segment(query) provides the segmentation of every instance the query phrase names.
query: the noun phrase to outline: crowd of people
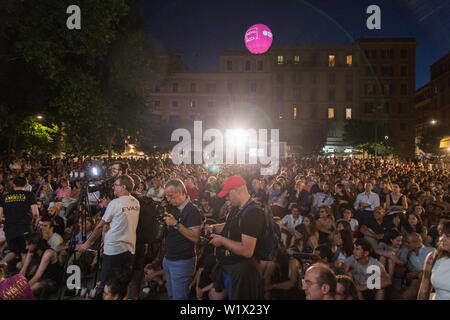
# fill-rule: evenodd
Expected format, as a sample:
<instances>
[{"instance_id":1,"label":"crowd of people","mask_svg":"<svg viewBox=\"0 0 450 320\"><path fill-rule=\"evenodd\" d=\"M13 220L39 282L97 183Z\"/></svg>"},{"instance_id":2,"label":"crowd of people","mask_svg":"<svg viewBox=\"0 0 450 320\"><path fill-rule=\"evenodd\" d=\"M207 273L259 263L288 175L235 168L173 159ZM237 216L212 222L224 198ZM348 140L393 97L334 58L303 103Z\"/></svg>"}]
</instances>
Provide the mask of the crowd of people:
<instances>
[{"instance_id":1,"label":"crowd of people","mask_svg":"<svg viewBox=\"0 0 450 320\"><path fill-rule=\"evenodd\" d=\"M67 265L77 264L82 267L83 276L100 274L93 299L196 299L200 300L279 299L369 299L450 299L450 163L447 159L436 162L426 160L328 158L286 159L281 162L279 172L272 176L260 176L260 165L174 165L168 155L158 153L147 159L100 159L54 158L44 153L37 156L11 154L0 168L0 299L55 299L62 288L68 296L65 279ZM281 230L276 257L269 259L258 257L267 222L271 218ZM107 174L98 178L87 174L94 164ZM88 188L86 206L80 206L79 200L84 188ZM74 172L85 172L85 178L81 179Z\"/></svg>"}]
</instances>

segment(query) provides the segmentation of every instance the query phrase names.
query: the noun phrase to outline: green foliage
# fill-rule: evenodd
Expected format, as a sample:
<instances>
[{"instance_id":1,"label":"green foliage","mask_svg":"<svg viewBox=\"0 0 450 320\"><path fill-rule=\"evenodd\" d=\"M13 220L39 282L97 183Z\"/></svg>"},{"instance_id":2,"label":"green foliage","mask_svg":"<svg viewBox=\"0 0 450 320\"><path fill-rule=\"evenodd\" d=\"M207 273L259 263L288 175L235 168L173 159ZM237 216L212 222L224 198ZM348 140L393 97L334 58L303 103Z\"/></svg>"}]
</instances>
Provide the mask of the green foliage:
<instances>
[{"instance_id":1,"label":"green foliage","mask_svg":"<svg viewBox=\"0 0 450 320\"><path fill-rule=\"evenodd\" d=\"M54 142L54 137L59 132L59 128L56 124L52 123L48 126L42 124L31 117L26 117L20 124L17 131L19 144L22 149L31 151L40 150L50 151L47 147Z\"/></svg>"},{"instance_id":2,"label":"green foliage","mask_svg":"<svg viewBox=\"0 0 450 320\"><path fill-rule=\"evenodd\" d=\"M422 150L427 153L437 154L440 152L439 147L441 139L447 136L450 136L450 128L441 125L437 125L424 129L423 134L419 138L418 147Z\"/></svg>"},{"instance_id":3,"label":"green foliage","mask_svg":"<svg viewBox=\"0 0 450 320\"><path fill-rule=\"evenodd\" d=\"M162 80L167 74L167 65L160 63L161 59L154 54L141 17L137 0L40 0L38 6L32 1L8 1L4 6L0 6L0 52L0 111L7 116L0 119L0 145L17 147L22 141L15 138L19 129L22 135L30 134L28 141L37 138L32 132L18 127L22 120L37 113L47 113L49 120L58 124L61 129L51 141L47 140L53 151L61 151L75 155L93 155L115 150L122 152L125 137L130 136L132 140L138 140L144 133L153 134L144 130L148 124L143 115L146 109L145 94L151 84ZM81 7L81 30L69 30L66 26L67 15L66 10L71 3ZM23 147L30 146L26 142Z\"/></svg>"},{"instance_id":4,"label":"green foliage","mask_svg":"<svg viewBox=\"0 0 450 320\"><path fill-rule=\"evenodd\" d=\"M385 133L382 129L378 128L377 132L377 143L375 144L375 121L359 120L355 120L347 120L344 129L343 139L345 143L353 147L354 149L366 151L370 154L375 154L375 148L377 155L384 156L389 155L393 153L393 149L390 144L390 141L385 139Z\"/></svg>"}]
</instances>

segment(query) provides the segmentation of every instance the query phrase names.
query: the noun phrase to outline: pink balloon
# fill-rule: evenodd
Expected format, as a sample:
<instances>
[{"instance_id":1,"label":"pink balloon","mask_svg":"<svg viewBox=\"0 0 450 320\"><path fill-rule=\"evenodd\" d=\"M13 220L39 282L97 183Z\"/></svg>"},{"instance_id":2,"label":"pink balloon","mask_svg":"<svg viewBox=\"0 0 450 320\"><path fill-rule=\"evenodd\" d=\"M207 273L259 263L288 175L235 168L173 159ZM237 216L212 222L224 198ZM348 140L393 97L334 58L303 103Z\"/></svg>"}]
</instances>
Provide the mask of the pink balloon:
<instances>
[{"instance_id":1,"label":"pink balloon","mask_svg":"<svg viewBox=\"0 0 450 320\"><path fill-rule=\"evenodd\" d=\"M273 37L271 30L267 26L263 24L255 24L248 29L245 34L245 45L249 51L255 54L261 54L266 52L270 47L272 43Z\"/></svg>"}]
</instances>

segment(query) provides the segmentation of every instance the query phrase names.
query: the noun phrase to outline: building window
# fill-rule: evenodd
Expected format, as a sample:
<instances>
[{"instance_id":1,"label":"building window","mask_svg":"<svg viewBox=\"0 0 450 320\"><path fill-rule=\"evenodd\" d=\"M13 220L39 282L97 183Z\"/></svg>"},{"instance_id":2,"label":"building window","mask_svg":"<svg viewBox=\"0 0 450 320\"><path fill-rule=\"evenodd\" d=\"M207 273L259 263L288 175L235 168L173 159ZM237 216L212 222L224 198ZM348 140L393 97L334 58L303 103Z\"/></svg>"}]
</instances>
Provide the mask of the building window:
<instances>
[{"instance_id":1,"label":"building window","mask_svg":"<svg viewBox=\"0 0 450 320\"><path fill-rule=\"evenodd\" d=\"M196 101L195 100L191 100L189 103L189 107L191 108L195 108L196 106Z\"/></svg>"},{"instance_id":2,"label":"building window","mask_svg":"<svg viewBox=\"0 0 450 320\"><path fill-rule=\"evenodd\" d=\"M403 102L402 104L402 102L398 104L398 113L401 114L407 113L407 104Z\"/></svg>"},{"instance_id":3,"label":"building window","mask_svg":"<svg viewBox=\"0 0 450 320\"><path fill-rule=\"evenodd\" d=\"M170 116L169 117L169 122L173 124L179 122L180 119L178 115L172 115Z\"/></svg>"},{"instance_id":4,"label":"building window","mask_svg":"<svg viewBox=\"0 0 450 320\"><path fill-rule=\"evenodd\" d=\"M407 84L401 84L401 88L400 92L401 90L401 95L403 96L407 95Z\"/></svg>"},{"instance_id":5,"label":"building window","mask_svg":"<svg viewBox=\"0 0 450 320\"><path fill-rule=\"evenodd\" d=\"M214 83L210 83L206 85L206 91L209 93L216 92L216 84Z\"/></svg>"},{"instance_id":6,"label":"building window","mask_svg":"<svg viewBox=\"0 0 450 320\"><path fill-rule=\"evenodd\" d=\"M161 90L160 86L158 85L156 85L155 88L155 92L160 92Z\"/></svg>"},{"instance_id":7,"label":"building window","mask_svg":"<svg viewBox=\"0 0 450 320\"><path fill-rule=\"evenodd\" d=\"M292 79L293 83L297 83L295 84L301 83L301 73L299 72L294 72L292 75Z\"/></svg>"},{"instance_id":8,"label":"building window","mask_svg":"<svg viewBox=\"0 0 450 320\"><path fill-rule=\"evenodd\" d=\"M328 64L329 67L335 67L335 55L329 55L329 59Z\"/></svg>"},{"instance_id":9,"label":"building window","mask_svg":"<svg viewBox=\"0 0 450 320\"><path fill-rule=\"evenodd\" d=\"M365 107L364 109L366 114L368 113L372 113L373 111L373 103L367 102L365 103Z\"/></svg>"},{"instance_id":10,"label":"building window","mask_svg":"<svg viewBox=\"0 0 450 320\"><path fill-rule=\"evenodd\" d=\"M346 72L345 76L345 80L346 84L353 84L353 72L349 71L351 72Z\"/></svg>"},{"instance_id":11,"label":"building window","mask_svg":"<svg viewBox=\"0 0 450 320\"><path fill-rule=\"evenodd\" d=\"M365 95L370 96L375 95L376 93L376 85L372 84L366 84L365 87Z\"/></svg>"},{"instance_id":12,"label":"building window","mask_svg":"<svg viewBox=\"0 0 450 320\"><path fill-rule=\"evenodd\" d=\"M228 81L227 84L227 89L230 94L233 90L233 83L230 81Z\"/></svg>"},{"instance_id":13,"label":"building window","mask_svg":"<svg viewBox=\"0 0 450 320\"><path fill-rule=\"evenodd\" d=\"M335 100L335 89L329 89L328 92L328 100L333 101Z\"/></svg>"},{"instance_id":14,"label":"building window","mask_svg":"<svg viewBox=\"0 0 450 320\"><path fill-rule=\"evenodd\" d=\"M353 99L353 90L351 89L346 89L346 101L352 101Z\"/></svg>"},{"instance_id":15,"label":"building window","mask_svg":"<svg viewBox=\"0 0 450 320\"><path fill-rule=\"evenodd\" d=\"M407 57L407 49L401 49L401 59L406 59Z\"/></svg>"},{"instance_id":16,"label":"building window","mask_svg":"<svg viewBox=\"0 0 450 320\"><path fill-rule=\"evenodd\" d=\"M154 107L156 108L160 108L160 102L161 101L157 100L155 101L154 102Z\"/></svg>"},{"instance_id":17,"label":"building window","mask_svg":"<svg viewBox=\"0 0 450 320\"><path fill-rule=\"evenodd\" d=\"M250 61L246 61L245 66L245 71L250 71L251 69L251 62Z\"/></svg>"},{"instance_id":18,"label":"building window","mask_svg":"<svg viewBox=\"0 0 450 320\"><path fill-rule=\"evenodd\" d=\"M294 55L294 64L299 64L300 62L300 56L296 55L295 57Z\"/></svg>"},{"instance_id":19,"label":"building window","mask_svg":"<svg viewBox=\"0 0 450 320\"><path fill-rule=\"evenodd\" d=\"M278 64L283 64L283 56L278 56Z\"/></svg>"},{"instance_id":20,"label":"building window","mask_svg":"<svg viewBox=\"0 0 450 320\"><path fill-rule=\"evenodd\" d=\"M401 131L405 131L406 129L406 123L400 123L400 129Z\"/></svg>"},{"instance_id":21,"label":"building window","mask_svg":"<svg viewBox=\"0 0 450 320\"><path fill-rule=\"evenodd\" d=\"M381 76L393 76L393 67L391 66L383 66L381 69Z\"/></svg>"},{"instance_id":22,"label":"building window","mask_svg":"<svg viewBox=\"0 0 450 320\"><path fill-rule=\"evenodd\" d=\"M328 131L328 137L336 137L336 128L333 126L331 126Z\"/></svg>"},{"instance_id":23,"label":"building window","mask_svg":"<svg viewBox=\"0 0 450 320\"><path fill-rule=\"evenodd\" d=\"M178 101L172 101L172 106L173 108L177 108L178 106Z\"/></svg>"},{"instance_id":24,"label":"building window","mask_svg":"<svg viewBox=\"0 0 450 320\"><path fill-rule=\"evenodd\" d=\"M263 71L263 61L257 61L257 70L259 71Z\"/></svg>"},{"instance_id":25,"label":"building window","mask_svg":"<svg viewBox=\"0 0 450 320\"><path fill-rule=\"evenodd\" d=\"M294 104L293 109L293 120L296 120L297 118L297 108Z\"/></svg>"},{"instance_id":26,"label":"building window","mask_svg":"<svg viewBox=\"0 0 450 320\"><path fill-rule=\"evenodd\" d=\"M381 52L382 58L387 59L392 59L393 57L393 49L389 48L390 49L383 49Z\"/></svg>"},{"instance_id":27,"label":"building window","mask_svg":"<svg viewBox=\"0 0 450 320\"><path fill-rule=\"evenodd\" d=\"M250 91L252 92L256 92L257 90L257 86L256 82L252 82L250 85Z\"/></svg>"},{"instance_id":28,"label":"building window","mask_svg":"<svg viewBox=\"0 0 450 320\"><path fill-rule=\"evenodd\" d=\"M377 74L377 67L375 66L367 66L366 69L366 76L376 76Z\"/></svg>"},{"instance_id":29,"label":"building window","mask_svg":"<svg viewBox=\"0 0 450 320\"><path fill-rule=\"evenodd\" d=\"M400 71L402 77L406 77L407 75L407 66L401 66L401 71L400 69L401 73Z\"/></svg>"},{"instance_id":30,"label":"building window","mask_svg":"<svg viewBox=\"0 0 450 320\"><path fill-rule=\"evenodd\" d=\"M335 108L333 107L329 107L328 110L328 119L334 119L335 113Z\"/></svg>"},{"instance_id":31,"label":"building window","mask_svg":"<svg viewBox=\"0 0 450 320\"><path fill-rule=\"evenodd\" d=\"M232 62L233 61L229 60L225 63L227 63L227 71L232 71Z\"/></svg>"},{"instance_id":32,"label":"building window","mask_svg":"<svg viewBox=\"0 0 450 320\"><path fill-rule=\"evenodd\" d=\"M346 108L345 111L345 116L347 120L352 119L352 108Z\"/></svg>"},{"instance_id":33,"label":"building window","mask_svg":"<svg viewBox=\"0 0 450 320\"><path fill-rule=\"evenodd\" d=\"M352 55L347 55L346 58L346 65L349 67L353 66L352 65Z\"/></svg>"},{"instance_id":34,"label":"building window","mask_svg":"<svg viewBox=\"0 0 450 320\"><path fill-rule=\"evenodd\" d=\"M173 83L172 90L174 92L178 92L178 83Z\"/></svg>"},{"instance_id":35,"label":"building window","mask_svg":"<svg viewBox=\"0 0 450 320\"><path fill-rule=\"evenodd\" d=\"M384 112L385 114L389 114L390 112L390 106L389 102L385 102L384 105Z\"/></svg>"},{"instance_id":36,"label":"building window","mask_svg":"<svg viewBox=\"0 0 450 320\"><path fill-rule=\"evenodd\" d=\"M331 84L335 84L336 82L336 74L333 72L332 72L328 74L328 83Z\"/></svg>"},{"instance_id":37,"label":"building window","mask_svg":"<svg viewBox=\"0 0 450 320\"><path fill-rule=\"evenodd\" d=\"M312 55L311 58L312 65L315 66L317 65L317 55Z\"/></svg>"},{"instance_id":38,"label":"building window","mask_svg":"<svg viewBox=\"0 0 450 320\"><path fill-rule=\"evenodd\" d=\"M190 92L196 92L196 84L195 83L191 83L190 86Z\"/></svg>"}]
</instances>

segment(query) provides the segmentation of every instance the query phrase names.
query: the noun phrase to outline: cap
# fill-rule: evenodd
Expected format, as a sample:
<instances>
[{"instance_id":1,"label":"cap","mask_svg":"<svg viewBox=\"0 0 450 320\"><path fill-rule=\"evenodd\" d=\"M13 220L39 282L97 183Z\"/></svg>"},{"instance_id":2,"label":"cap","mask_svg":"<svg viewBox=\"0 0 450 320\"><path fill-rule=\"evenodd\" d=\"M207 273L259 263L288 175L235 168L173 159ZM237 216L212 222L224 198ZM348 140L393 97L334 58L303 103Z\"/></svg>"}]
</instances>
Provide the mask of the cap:
<instances>
[{"instance_id":1,"label":"cap","mask_svg":"<svg viewBox=\"0 0 450 320\"><path fill-rule=\"evenodd\" d=\"M243 185L246 185L246 181L240 176L231 176L225 180L224 185L222 191L217 196L221 198L227 195L230 190L234 189Z\"/></svg>"}]
</instances>

